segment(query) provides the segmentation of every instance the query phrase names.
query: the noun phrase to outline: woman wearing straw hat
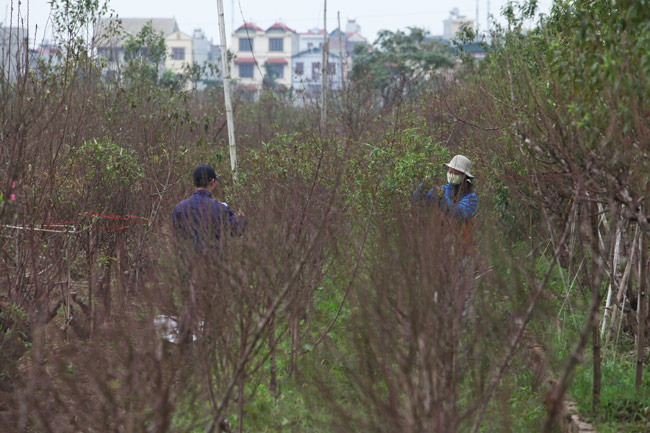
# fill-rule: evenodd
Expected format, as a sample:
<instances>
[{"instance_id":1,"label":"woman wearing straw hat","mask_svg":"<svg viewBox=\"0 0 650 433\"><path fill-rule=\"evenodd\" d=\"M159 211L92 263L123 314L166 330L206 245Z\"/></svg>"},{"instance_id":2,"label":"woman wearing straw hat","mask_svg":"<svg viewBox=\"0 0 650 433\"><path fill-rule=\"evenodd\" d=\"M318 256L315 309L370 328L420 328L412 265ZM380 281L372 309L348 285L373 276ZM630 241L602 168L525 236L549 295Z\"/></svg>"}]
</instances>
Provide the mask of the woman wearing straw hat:
<instances>
[{"instance_id":1,"label":"woman wearing straw hat","mask_svg":"<svg viewBox=\"0 0 650 433\"><path fill-rule=\"evenodd\" d=\"M445 228L455 227L459 229L455 236L446 237L448 239L457 239L459 243L452 242L450 250L461 257L460 265L464 271L464 275L473 276L473 253L477 252L473 240L473 218L476 214L477 206L477 197L473 190L472 181L474 177L471 173L471 161L463 155L455 155L450 162L442 165L447 169L447 184L437 188L433 188L423 197L423 183L417 188L413 195L414 203L424 198L427 204L432 204L436 202L440 210L458 224L445 224ZM463 317L471 311L471 301L472 291L470 287L464 294L462 313Z\"/></svg>"},{"instance_id":2,"label":"woman wearing straw hat","mask_svg":"<svg viewBox=\"0 0 650 433\"><path fill-rule=\"evenodd\" d=\"M462 155L455 155L449 163L443 165L447 170L447 184L439 188L440 196L438 197L433 188L423 197L422 184L416 190L413 195L413 200L416 202L424 198L428 204L432 204L437 200L437 204L442 211L460 221L467 223L465 228L468 229L467 225L471 225L471 220L475 216L477 208L477 197L473 190L473 186L472 181L474 177L471 173L471 161L466 157Z\"/></svg>"}]
</instances>

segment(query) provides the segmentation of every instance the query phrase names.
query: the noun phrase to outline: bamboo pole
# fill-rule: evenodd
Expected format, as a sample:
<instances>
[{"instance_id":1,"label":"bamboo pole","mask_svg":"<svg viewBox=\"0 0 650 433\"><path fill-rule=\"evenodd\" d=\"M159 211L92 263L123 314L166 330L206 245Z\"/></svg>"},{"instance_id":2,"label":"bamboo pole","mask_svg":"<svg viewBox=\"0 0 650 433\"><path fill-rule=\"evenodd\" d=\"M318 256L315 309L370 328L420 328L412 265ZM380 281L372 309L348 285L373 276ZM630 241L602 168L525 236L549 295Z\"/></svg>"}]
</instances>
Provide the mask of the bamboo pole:
<instances>
[{"instance_id":1,"label":"bamboo pole","mask_svg":"<svg viewBox=\"0 0 650 433\"><path fill-rule=\"evenodd\" d=\"M620 251L621 229L620 224L617 229L612 269L608 289L605 308L603 314L603 318L601 330L601 338L605 337L606 328L608 315L611 305L612 292L612 288L615 283L615 278L617 273Z\"/></svg>"},{"instance_id":2,"label":"bamboo pole","mask_svg":"<svg viewBox=\"0 0 650 433\"><path fill-rule=\"evenodd\" d=\"M591 276L591 294L593 309L591 315L592 353L592 369L593 373L592 390L592 410L595 414L600 403L600 396L602 379L601 364L601 348L600 335L598 331L598 321L599 305L601 300L600 291L601 273L603 272L604 262L601 258L608 251L611 244L611 237L608 233L607 240L608 248L605 248L600 229L602 218L598 218L593 214L593 204L591 220L592 231L591 235L592 253L595 257L592 257ZM599 205L598 210L602 210Z\"/></svg>"},{"instance_id":3,"label":"bamboo pole","mask_svg":"<svg viewBox=\"0 0 650 433\"><path fill-rule=\"evenodd\" d=\"M344 51L342 41L342 34L340 18L340 11L338 11L337 14L338 25L339 35L339 70L341 85L341 89L345 88L344 80L343 61L343 57Z\"/></svg>"},{"instance_id":4,"label":"bamboo pole","mask_svg":"<svg viewBox=\"0 0 650 433\"><path fill-rule=\"evenodd\" d=\"M224 17L223 0L217 0L218 14L218 21L220 38L221 61L222 65L223 83L228 134L231 166L231 170L233 174L233 179L236 180L237 176L237 160L235 139L233 117L231 100L230 95L230 89L231 75L227 57L227 47L226 38Z\"/></svg>"},{"instance_id":5,"label":"bamboo pole","mask_svg":"<svg viewBox=\"0 0 650 433\"><path fill-rule=\"evenodd\" d=\"M327 0L324 0L324 28L323 45L321 50L322 54L322 72L321 95L321 117L320 121L321 125L321 137L325 136L326 130L327 104L327 72L328 50L327 27Z\"/></svg>"},{"instance_id":6,"label":"bamboo pole","mask_svg":"<svg viewBox=\"0 0 650 433\"><path fill-rule=\"evenodd\" d=\"M633 243L628 256L628 260L622 277L619 283L619 289L616 298L616 304L620 306L621 314L621 319L623 315L623 308L625 301L625 288L627 285L627 281L631 272L631 268L634 261L636 246L639 234L639 228L636 224L633 239ZM605 342L606 347L611 337L611 332L616 322L616 316L619 308L613 308L612 314Z\"/></svg>"}]
</instances>

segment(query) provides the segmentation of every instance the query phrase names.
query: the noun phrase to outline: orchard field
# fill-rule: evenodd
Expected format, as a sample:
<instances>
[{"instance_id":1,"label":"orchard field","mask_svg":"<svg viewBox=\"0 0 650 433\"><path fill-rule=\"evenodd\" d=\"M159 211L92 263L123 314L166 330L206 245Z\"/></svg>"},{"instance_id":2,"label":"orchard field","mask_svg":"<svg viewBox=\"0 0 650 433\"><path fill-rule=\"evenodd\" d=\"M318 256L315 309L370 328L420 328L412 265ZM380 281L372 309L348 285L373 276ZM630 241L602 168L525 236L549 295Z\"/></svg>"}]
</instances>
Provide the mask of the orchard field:
<instances>
[{"instance_id":1,"label":"orchard field","mask_svg":"<svg viewBox=\"0 0 650 433\"><path fill-rule=\"evenodd\" d=\"M257 99L235 89L233 97L238 174L232 174L222 86L187 91L177 77L157 75L155 34L144 32L132 41L133 51L151 54L128 59L117 77L108 78L85 33L108 9L86 1L53 2L59 49L55 62L32 64L18 57L3 71L0 93L0 432L552 432L565 399L575 400L581 416L601 432L646 432L650 427L648 352L648 254L650 227L646 206L650 191L650 4L645 0L557 0L550 15L533 22L534 2L510 5L502 11L508 23L482 36L488 55L478 63L467 54L427 42L421 29L382 33L371 51L359 54L342 90L328 92L326 121L322 124L319 94L307 99L268 80ZM220 260L205 259L188 278L171 226L171 208L192 192L191 171L199 163L213 164L225 185L224 201L245 213L247 224L243 235L225 238ZM435 209L411 201L412 192L422 181L428 189L445 183L444 163L457 153L470 156L479 203L473 229L475 249L469 254L459 249L460 227ZM153 324L157 315L177 316L194 325L196 339L190 344L172 344L160 338Z\"/></svg>"}]
</instances>

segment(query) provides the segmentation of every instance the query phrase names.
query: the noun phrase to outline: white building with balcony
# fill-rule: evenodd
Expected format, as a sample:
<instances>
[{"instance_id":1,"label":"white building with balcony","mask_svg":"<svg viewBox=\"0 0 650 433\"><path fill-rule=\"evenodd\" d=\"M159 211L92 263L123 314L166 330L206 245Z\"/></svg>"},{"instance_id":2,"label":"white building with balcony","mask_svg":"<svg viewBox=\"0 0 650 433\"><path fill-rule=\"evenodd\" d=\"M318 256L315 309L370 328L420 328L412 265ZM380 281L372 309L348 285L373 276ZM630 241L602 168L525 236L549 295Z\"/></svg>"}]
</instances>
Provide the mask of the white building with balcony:
<instances>
[{"instance_id":1,"label":"white building with balcony","mask_svg":"<svg viewBox=\"0 0 650 433\"><path fill-rule=\"evenodd\" d=\"M282 23L276 23L266 30L264 30L252 23L245 23L232 33L232 46L236 56L232 73L233 78L238 79L240 86L253 91L261 90L265 76L270 74L276 84L289 88L293 82L290 69L292 56L298 52L299 47L298 43L299 39L297 33Z\"/></svg>"}]
</instances>

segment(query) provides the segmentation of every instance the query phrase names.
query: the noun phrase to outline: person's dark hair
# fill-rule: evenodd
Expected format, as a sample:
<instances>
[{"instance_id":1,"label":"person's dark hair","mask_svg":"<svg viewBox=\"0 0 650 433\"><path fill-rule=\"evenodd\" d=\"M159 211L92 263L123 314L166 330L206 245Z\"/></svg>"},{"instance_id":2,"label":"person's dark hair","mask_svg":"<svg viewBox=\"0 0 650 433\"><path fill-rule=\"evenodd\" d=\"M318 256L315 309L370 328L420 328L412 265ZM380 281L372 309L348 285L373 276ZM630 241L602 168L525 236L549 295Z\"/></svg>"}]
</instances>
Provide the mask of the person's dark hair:
<instances>
[{"instance_id":1,"label":"person's dark hair","mask_svg":"<svg viewBox=\"0 0 650 433\"><path fill-rule=\"evenodd\" d=\"M473 184L467 176L463 174L464 178L459 187L451 197L453 202L457 203L465 196L473 192Z\"/></svg>"},{"instance_id":2,"label":"person's dark hair","mask_svg":"<svg viewBox=\"0 0 650 433\"><path fill-rule=\"evenodd\" d=\"M194 185L198 188L206 188L209 184L212 179L218 180L218 178L214 169L214 168L207 164L203 164L195 167L193 173L193 177Z\"/></svg>"}]
</instances>

